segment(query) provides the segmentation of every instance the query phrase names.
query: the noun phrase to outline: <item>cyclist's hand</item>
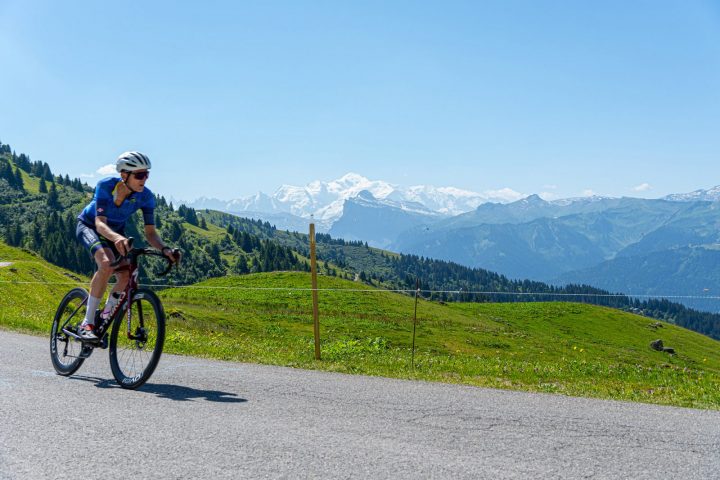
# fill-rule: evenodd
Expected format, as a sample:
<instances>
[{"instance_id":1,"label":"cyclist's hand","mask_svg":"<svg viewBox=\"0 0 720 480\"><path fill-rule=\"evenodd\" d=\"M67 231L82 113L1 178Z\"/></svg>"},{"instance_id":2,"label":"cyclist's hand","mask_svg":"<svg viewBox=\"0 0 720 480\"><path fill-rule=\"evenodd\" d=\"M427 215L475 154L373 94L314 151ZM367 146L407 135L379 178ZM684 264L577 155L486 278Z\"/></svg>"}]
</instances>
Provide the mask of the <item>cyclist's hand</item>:
<instances>
[{"instance_id":1,"label":"cyclist's hand","mask_svg":"<svg viewBox=\"0 0 720 480\"><path fill-rule=\"evenodd\" d=\"M127 238L120 236L114 243L115 247L120 254L124 256L128 254L129 248L129 244Z\"/></svg>"},{"instance_id":2,"label":"cyclist's hand","mask_svg":"<svg viewBox=\"0 0 720 480\"><path fill-rule=\"evenodd\" d=\"M162 252L173 264L178 263L180 262L182 255L181 251L179 249L175 249L168 247L163 247Z\"/></svg>"}]
</instances>

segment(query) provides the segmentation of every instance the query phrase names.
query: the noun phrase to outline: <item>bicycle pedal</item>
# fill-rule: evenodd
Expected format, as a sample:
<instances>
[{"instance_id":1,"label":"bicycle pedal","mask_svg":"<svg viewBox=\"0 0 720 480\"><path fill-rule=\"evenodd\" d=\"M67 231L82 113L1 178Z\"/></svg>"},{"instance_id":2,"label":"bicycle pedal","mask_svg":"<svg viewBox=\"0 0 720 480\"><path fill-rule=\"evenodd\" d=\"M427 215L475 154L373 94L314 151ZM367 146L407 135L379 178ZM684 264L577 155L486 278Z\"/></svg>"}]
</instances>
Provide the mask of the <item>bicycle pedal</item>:
<instances>
[{"instance_id":1,"label":"bicycle pedal","mask_svg":"<svg viewBox=\"0 0 720 480\"><path fill-rule=\"evenodd\" d=\"M98 337L98 339L89 339L78 336L78 338L83 345L92 346L92 347L97 346L101 343L101 341Z\"/></svg>"},{"instance_id":2,"label":"bicycle pedal","mask_svg":"<svg viewBox=\"0 0 720 480\"><path fill-rule=\"evenodd\" d=\"M88 345L83 345L79 355L80 358L89 358L89 357L92 353L94 348Z\"/></svg>"}]
</instances>

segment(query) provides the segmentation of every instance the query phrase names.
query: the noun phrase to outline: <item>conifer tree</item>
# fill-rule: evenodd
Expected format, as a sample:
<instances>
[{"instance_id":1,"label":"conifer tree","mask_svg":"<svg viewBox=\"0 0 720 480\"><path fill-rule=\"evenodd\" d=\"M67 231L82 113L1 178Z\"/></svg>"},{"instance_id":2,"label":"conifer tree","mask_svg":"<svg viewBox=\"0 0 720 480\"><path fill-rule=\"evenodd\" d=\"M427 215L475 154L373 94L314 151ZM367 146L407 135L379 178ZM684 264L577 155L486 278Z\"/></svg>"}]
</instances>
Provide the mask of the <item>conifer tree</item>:
<instances>
[{"instance_id":1,"label":"conifer tree","mask_svg":"<svg viewBox=\"0 0 720 480\"><path fill-rule=\"evenodd\" d=\"M15 176L10 165L4 161L0 161L0 177L6 180L11 187L15 187Z\"/></svg>"},{"instance_id":2,"label":"conifer tree","mask_svg":"<svg viewBox=\"0 0 720 480\"><path fill-rule=\"evenodd\" d=\"M50 169L49 165L45 162L43 165L43 170L42 177L44 178L48 181L52 183L54 183L54 178Z\"/></svg>"},{"instance_id":3,"label":"conifer tree","mask_svg":"<svg viewBox=\"0 0 720 480\"><path fill-rule=\"evenodd\" d=\"M56 184L53 182L50 189L47 200L47 205L54 209L59 207L59 196L58 196Z\"/></svg>"},{"instance_id":4,"label":"conifer tree","mask_svg":"<svg viewBox=\"0 0 720 480\"><path fill-rule=\"evenodd\" d=\"M16 168L15 173L15 184L14 186L19 190L24 192L25 191L24 186L24 182L19 168Z\"/></svg>"},{"instance_id":5,"label":"conifer tree","mask_svg":"<svg viewBox=\"0 0 720 480\"><path fill-rule=\"evenodd\" d=\"M18 247L22 245L23 239L23 235L22 230L19 224L15 224L14 226L9 226L8 229L7 240L9 245Z\"/></svg>"},{"instance_id":6,"label":"conifer tree","mask_svg":"<svg viewBox=\"0 0 720 480\"><path fill-rule=\"evenodd\" d=\"M249 270L247 262L244 256L240 255L237 260L235 268L236 272L240 274L244 274L249 273Z\"/></svg>"},{"instance_id":7,"label":"conifer tree","mask_svg":"<svg viewBox=\"0 0 720 480\"><path fill-rule=\"evenodd\" d=\"M28 156L22 153L18 156L14 157L14 162L18 167L19 168L27 172L29 172L31 167L30 160Z\"/></svg>"}]
</instances>

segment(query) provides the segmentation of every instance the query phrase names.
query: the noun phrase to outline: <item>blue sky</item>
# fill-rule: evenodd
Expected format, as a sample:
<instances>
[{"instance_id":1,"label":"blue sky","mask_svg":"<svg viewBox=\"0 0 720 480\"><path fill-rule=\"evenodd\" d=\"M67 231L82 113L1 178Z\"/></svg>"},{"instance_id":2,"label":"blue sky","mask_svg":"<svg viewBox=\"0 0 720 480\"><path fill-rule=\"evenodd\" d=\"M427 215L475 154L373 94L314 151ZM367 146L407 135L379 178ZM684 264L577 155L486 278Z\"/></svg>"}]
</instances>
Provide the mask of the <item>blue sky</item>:
<instances>
[{"instance_id":1,"label":"blue sky","mask_svg":"<svg viewBox=\"0 0 720 480\"><path fill-rule=\"evenodd\" d=\"M316 179L331 180L351 171L402 185L427 184L458 187L480 192L508 188L525 194L546 192L547 196L564 197L590 194L654 197L720 185L720 3L707 1L496 1L385 1L129 2L0 0L0 140L70 176L95 173L124 150L137 149L149 154L155 166L149 185L157 193L189 200L203 195L228 199L263 191L271 194L281 184L301 185Z\"/></svg>"}]
</instances>

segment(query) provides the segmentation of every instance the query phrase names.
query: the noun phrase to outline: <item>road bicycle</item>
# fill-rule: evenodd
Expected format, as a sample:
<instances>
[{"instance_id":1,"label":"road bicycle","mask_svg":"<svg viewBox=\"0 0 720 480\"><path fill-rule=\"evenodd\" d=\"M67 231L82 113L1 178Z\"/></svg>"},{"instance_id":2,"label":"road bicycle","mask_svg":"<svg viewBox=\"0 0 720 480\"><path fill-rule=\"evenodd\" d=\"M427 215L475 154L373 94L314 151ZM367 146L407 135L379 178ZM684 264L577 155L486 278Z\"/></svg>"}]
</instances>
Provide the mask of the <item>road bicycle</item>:
<instances>
[{"instance_id":1,"label":"road bicycle","mask_svg":"<svg viewBox=\"0 0 720 480\"><path fill-rule=\"evenodd\" d=\"M99 316L99 311L95 314L96 335L98 339L94 341L85 340L78 335L78 328L85 316L88 293L84 288L75 288L68 292L60 303L53 320L50 338L50 350L53 366L58 374L68 376L75 373L96 348L109 349L109 359L113 375L121 387L128 389L137 389L150 378L158 364L163 349L166 325L164 309L160 300L153 291L138 286L138 259L142 256L158 256L167 260L168 266L160 275L167 275L174 263L159 251L147 248L131 248L125 256L120 256L112 265L115 272L129 270L129 281L114 312L106 320ZM171 254L178 260L181 254L176 248ZM131 247L133 238L128 238Z\"/></svg>"}]
</instances>

